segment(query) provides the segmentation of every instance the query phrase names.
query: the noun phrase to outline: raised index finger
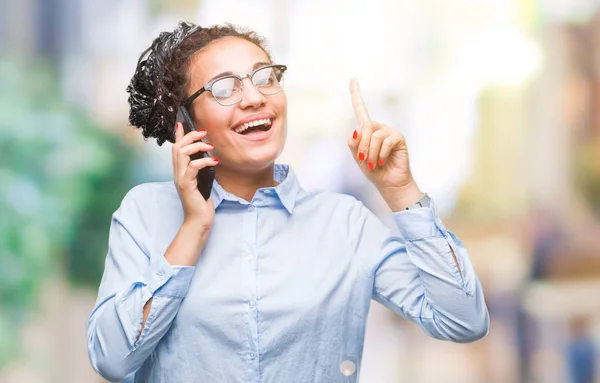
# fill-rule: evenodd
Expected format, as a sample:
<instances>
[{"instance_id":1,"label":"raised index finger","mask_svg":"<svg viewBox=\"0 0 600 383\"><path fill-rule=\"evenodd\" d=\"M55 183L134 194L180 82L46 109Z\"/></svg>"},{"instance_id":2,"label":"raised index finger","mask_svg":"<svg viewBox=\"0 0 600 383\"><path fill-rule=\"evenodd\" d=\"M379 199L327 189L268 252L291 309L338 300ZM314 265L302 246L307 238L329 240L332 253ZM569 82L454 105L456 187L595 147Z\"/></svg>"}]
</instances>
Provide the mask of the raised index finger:
<instances>
[{"instance_id":1,"label":"raised index finger","mask_svg":"<svg viewBox=\"0 0 600 383\"><path fill-rule=\"evenodd\" d=\"M354 111L357 119L360 125L370 122L370 118L365 104L363 100L357 78L352 78L350 82L350 91L351 99Z\"/></svg>"}]
</instances>

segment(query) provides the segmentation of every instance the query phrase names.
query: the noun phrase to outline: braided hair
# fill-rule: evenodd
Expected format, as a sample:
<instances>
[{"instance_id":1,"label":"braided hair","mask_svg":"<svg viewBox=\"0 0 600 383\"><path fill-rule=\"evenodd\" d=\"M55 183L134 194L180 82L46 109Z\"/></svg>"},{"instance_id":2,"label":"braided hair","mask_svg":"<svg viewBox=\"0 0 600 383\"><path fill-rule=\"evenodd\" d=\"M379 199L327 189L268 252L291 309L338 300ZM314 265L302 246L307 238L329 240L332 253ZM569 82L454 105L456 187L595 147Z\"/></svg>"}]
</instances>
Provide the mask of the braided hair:
<instances>
[{"instance_id":1,"label":"braided hair","mask_svg":"<svg viewBox=\"0 0 600 383\"><path fill-rule=\"evenodd\" d=\"M190 80L188 73L189 65L194 55L211 42L226 37L235 37L242 38L260 47L267 55L271 61L270 55L265 46L265 40L255 32L229 24L219 25L205 28L186 22L181 22L173 32L161 32L148 48L140 55L135 72L126 89L129 94L129 120L130 124L142 130L142 134L146 139L151 137L156 138L159 147L166 141L174 142L174 128L177 109L187 97L186 91Z\"/></svg>"}]
</instances>

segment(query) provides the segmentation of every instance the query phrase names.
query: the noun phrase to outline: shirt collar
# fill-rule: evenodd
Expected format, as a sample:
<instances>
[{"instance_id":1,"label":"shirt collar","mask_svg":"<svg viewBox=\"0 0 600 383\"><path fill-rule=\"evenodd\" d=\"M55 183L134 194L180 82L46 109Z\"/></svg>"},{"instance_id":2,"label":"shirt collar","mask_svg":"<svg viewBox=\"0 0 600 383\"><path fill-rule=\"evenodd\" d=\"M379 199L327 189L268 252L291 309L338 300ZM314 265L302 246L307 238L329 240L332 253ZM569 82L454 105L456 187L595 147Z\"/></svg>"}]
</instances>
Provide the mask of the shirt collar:
<instances>
[{"instance_id":1,"label":"shirt collar","mask_svg":"<svg viewBox=\"0 0 600 383\"><path fill-rule=\"evenodd\" d=\"M268 188L274 190L281 203L291 215L296 203L303 191L300 186L297 177L289 165L285 164L276 164L274 170L274 180L279 183L275 188ZM220 184L214 179L211 196L215 210L224 200L233 201L243 204L248 204L248 202L224 190Z\"/></svg>"}]
</instances>

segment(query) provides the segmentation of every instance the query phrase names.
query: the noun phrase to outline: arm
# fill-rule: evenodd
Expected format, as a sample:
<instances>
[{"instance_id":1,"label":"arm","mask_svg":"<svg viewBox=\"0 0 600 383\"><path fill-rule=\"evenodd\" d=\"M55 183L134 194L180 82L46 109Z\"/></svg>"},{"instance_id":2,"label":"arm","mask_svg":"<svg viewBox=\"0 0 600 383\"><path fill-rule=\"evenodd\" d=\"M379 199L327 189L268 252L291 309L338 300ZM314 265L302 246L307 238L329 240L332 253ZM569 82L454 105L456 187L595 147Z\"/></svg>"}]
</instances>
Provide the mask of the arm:
<instances>
[{"instance_id":1,"label":"arm","mask_svg":"<svg viewBox=\"0 0 600 383\"><path fill-rule=\"evenodd\" d=\"M191 224L184 223L171 244L165 254L165 258L170 265L181 266L194 266L197 259L197 254L200 254L206 243L208 235L206 231L199 231ZM142 327L136 341L141 337L150 312L153 299L152 297L144 304L143 313Z\"/></svg>"},{"instance_id":2,"label":"arm","mask_svg":"<svg viewBox=\"0 0 600 383\"><path fill-rule=\"evenodd\" d=\"M146 187L136 187L129 193L113 216L109 236L109 250L96 304L89 318L87 328L88 350L91 363L94 369L107 380L120 381L135 372L154 349L169 328L186 293L194 271L188 260L196 259L204 246L205 238L192 233L186 225L182 227L165 254L153 254L152 241L156 221L153 212L154 201L152 194ZM182 266L171 266L171 261Z\"/></svg>"},{"instance_id":3,"label":"arm","mask_svg":"<svg viewBox=\"0 0 600 383\"><path fill-rule=\"evenodd\" d=\"M109 240L109 250L97 302L88 321L87 333L89 357L93 368L106 379L120 381L137 371L170 327L188 290L197 260L205 245L215 214L212 199L206 200L199 192L196 177L200 169L218 164L218 160L208 157L192 160L189 155L213 149L212 145L199 141L206 135L206 131L196 131L185 134L181 122L175 125L175 143L172 148L174 182L183 207L184 221L176 236L164 254L156 254L152 245L158 218L155 213L156 202L151 187L147 186L134 187L127 195L112 219Z\"/></svg>"},{"instance_id":4,"label":"arm","mask_svg":"<svg viewBox=\"0 0 600 383\"><path fill-rule=\"evenodd\" d=\"M429 335L435 338L463 343L478 340L487 334L489 326L489 318L481 286L464 246L456 236L446 230L432 203L431 207L393 213L393 219L402 236L395 236L383 223L361 204L358 210L358 219L362 224L359 232L355 233L358 240L357 251L362 258L374 260L370 263L374 277L373 298L396 313L415 322Z\"/></svg>"},{"instance_id":5,"label":"arm","mask_svg":"<svg viewBox=\"0 0 600 383\"><path fill-rule=\"evenodd\" d=\"M374 298L395 312L411 319L420 325L423 330L433 337L467 343L481 338L488 332L489 318L480 283L471 264L465 247L454 235L448 232L435 212L435 206L405 211L401 210L420 198L421 193L414 180L410 169L408 150L404 136L395 129L371 120L361 95L357 80L353 79L350 86L352 102L361 131L354 131L347 144L363 173L376 187L394 213L394 220L403 238L395 237L369 212L359 213L360 230L357 234L361 256L375 256L377 261L374 271Z\"/></svg>"},{"instance_id":6,"label":"arm","mask_svg":"<svg viewBox=\"0 0 600 383\"><path fill-rule=\"evenodd\" d=\"M380 193L393 212L403 212L407 206L410 206L413 201L419 201L423 194L419 189L415 183L411 183L407 189L405 190L385 189L380 190ZM449 243L448 248L452 255L453 260L461 278L464 278L455 253Z\"/></svg>"}]
</instances>

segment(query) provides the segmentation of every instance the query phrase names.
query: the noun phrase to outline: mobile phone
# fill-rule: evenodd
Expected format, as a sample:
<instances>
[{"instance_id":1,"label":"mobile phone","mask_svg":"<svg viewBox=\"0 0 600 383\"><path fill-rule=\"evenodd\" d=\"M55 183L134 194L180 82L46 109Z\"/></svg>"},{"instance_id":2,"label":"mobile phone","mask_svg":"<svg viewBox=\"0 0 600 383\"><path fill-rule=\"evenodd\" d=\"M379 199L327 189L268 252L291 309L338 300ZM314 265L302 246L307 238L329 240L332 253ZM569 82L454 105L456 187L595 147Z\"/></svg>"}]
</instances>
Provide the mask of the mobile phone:
<instances>
[{"instance_id":1,"label":"mobile phone","mask_svg":"<svg viewBox=\"0 0 600 383\"><path fill-rule=\"evenodd\" d=\"M207 166L206 168L200 169L196 177L199 191L206 200L210 197L215 175L215 166ZM186 134L195 130L195 128L189 113L185 106L180 106L177 113L176 122L182 123L185 135ZM202 158L209 157L207 152L201 151L190 155L191 160L194 160Z\"/></svg>"}]
</instances>

